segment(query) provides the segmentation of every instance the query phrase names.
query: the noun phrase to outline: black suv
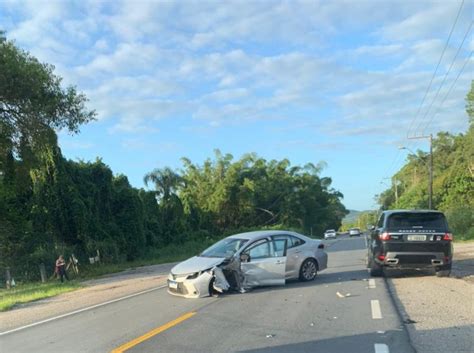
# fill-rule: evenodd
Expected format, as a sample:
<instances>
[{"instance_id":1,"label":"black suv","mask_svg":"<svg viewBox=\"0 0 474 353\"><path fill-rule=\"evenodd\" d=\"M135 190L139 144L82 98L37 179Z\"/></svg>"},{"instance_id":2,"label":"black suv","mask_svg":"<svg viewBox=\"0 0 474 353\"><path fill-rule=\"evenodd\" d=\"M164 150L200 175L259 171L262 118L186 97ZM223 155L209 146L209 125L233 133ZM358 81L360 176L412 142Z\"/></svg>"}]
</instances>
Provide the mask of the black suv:
<instances>
[{"instance_id":1,"label":"black suv","mask_svg":"<svg viewBox=\"0 0 474 353\"><path fill-rule=\"evenodd\" d=\"M442 212L427 210L390 210L382 213L376 226L372 227L368 244L368 267L371 276L382 276L384 267L390 267L402 269L433 268L438 277L449 276L452 264L452 244L453 236L449 230L445 216Z\"/></svg>"}]
</instances>

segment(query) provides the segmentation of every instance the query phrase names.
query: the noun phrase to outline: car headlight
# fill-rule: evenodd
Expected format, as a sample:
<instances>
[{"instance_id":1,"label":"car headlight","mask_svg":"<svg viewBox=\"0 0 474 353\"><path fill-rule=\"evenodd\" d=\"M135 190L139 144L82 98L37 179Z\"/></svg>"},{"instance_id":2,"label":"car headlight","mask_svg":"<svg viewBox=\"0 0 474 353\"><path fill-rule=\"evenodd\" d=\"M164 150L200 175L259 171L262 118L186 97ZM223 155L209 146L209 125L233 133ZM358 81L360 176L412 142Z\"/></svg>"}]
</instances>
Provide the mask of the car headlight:
<instances>
[{"instance_id":1,"label":"car headlight","mask_svg":"<svg viewBox=\"0 0 474 353\"><path fill-rule=\"evenodd\" d=\"M200 274L200 272L196 272L192 274L191 274L186 277L186 279L193 279L197 278Z\"/></svg>"}]
</instances>

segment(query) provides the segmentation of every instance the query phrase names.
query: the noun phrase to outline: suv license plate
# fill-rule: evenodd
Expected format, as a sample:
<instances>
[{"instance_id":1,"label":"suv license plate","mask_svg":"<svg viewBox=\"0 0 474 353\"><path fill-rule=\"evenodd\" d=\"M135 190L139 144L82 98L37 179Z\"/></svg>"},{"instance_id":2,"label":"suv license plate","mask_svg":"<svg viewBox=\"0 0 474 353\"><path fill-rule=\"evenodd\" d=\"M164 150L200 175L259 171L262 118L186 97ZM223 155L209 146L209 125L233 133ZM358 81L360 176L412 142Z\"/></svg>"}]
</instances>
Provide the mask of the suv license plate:
<instances>
[{"instance_id":1,"label":"suv license plate","mask_svg":"<svg viewBox=\"0 0 474 353\"><path fill-rule=\"evenodd\" d=\"M426 239L426 235L408 235L407 238L408 241L425 241Z\"/></svg>"},{"instance_id":2,"label":"suv license plate","mask_svg":"<svg viewBox=\"0 0 474 353\"><path fill-rule=\"evenodd\" d=\"M169 288L176 289L177 289L178 285L178 283L174 281L169 280L168 285L169 283Z\"/></svg>"}]
</instances>

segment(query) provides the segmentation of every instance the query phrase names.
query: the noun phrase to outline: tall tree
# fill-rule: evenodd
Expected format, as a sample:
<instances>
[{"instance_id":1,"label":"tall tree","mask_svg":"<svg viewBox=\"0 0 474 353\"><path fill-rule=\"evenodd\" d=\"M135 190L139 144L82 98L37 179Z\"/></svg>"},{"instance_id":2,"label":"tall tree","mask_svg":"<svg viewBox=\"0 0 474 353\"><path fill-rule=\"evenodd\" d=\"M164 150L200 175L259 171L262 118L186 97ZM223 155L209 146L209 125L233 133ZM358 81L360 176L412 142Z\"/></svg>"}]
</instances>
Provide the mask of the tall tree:
<instances>
[{"instance_id":1,"label":"tall tree","mask_svg":"<svg viewBox=\"0 0 474 353\"><path fill-rule=\"evenodd\" d=\"M20 49L11 41L6 40L0 33L0 134L7 136L12 143L12 147L15 151L19 150L22 141L35 145L47 142L50 135L49 130L65 128L71 132L78 132L81 125L94 119L95 112L87 109L85 105L87 98L82 93L78 93L75 87L71 86L64 88L61 85L62 78L54 74L54 66L47 64L41 63L27 52Z\"/></svg>"}]
</instances>

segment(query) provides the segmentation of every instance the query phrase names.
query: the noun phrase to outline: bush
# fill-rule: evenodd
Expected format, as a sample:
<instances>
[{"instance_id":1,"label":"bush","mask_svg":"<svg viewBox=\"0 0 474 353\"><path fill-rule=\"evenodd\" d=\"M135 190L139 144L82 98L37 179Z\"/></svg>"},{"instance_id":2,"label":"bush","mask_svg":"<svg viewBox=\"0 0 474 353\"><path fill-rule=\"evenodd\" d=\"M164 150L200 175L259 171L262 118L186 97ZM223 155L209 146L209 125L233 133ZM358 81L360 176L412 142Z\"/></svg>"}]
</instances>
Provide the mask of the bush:
<instances>
[{"instance_id":1,"label":"bush","mask_svg":"<svg viewBox=\"0 0 474 353\"><path fill-rule=\"evenodd\" d=\"M459 208L450 209L445 212L451 230L456 238L461 240L474 239L474 209L466 207L457 207Z\"/></svg>"}]
</instances>

